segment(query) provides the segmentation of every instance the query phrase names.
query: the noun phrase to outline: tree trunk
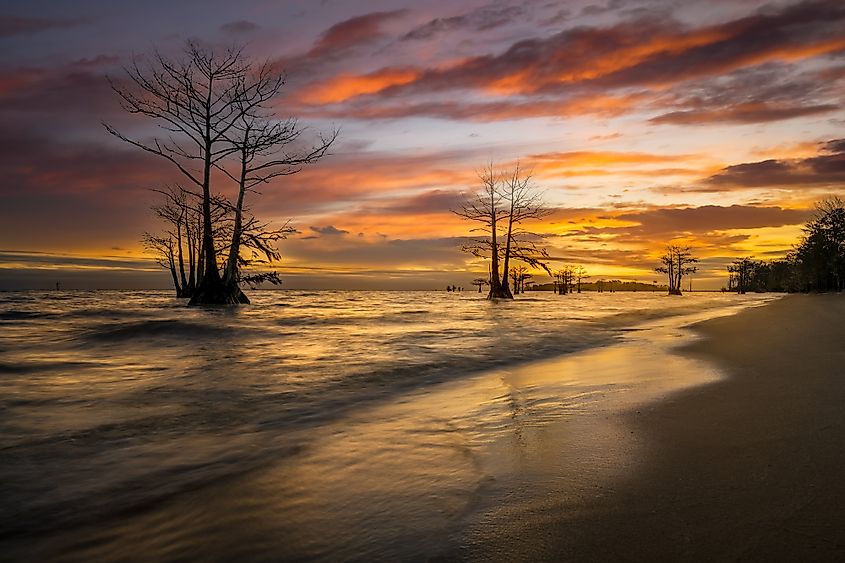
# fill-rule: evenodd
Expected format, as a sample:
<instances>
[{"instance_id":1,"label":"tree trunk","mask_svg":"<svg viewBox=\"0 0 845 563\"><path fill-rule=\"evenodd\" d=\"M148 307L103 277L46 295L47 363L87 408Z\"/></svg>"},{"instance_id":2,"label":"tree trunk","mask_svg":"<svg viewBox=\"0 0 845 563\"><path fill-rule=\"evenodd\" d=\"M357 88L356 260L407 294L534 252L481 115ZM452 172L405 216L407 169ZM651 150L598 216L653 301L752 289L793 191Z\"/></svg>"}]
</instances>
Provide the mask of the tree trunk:
<instances>
[{"instance_id":1,"label":"tree trunk","mask_svg":"<svg viewBox=\"0 0 845 563\"><path fill-rule=\"evenodd\" d=\"M503 293L501 285L501 281L499 273L499 263L497 233L497 218L494 210L491 222L491 269L490 290L488 294L488 299L513 298L508 294L511 292Z\"/></svg>"},{"instance_id":2,"label":"tree trunk","mask_svg":"<svg viewBox=\"0 0 845 563\"><path fill-rule=\"evenodd\" d=\"M242 224L243 204L245 193L245 189L247 170L246 154L242 152L242 166L239 184L239 190L238 197L235 208L235 214L233 230L229 254L226 264L223 280L224 284L228 286L237 285L238 281L238 267L239 250L242 234Z\"/></svg>"},{"instance_id":3,"label":"tree trunk","mask_svg":"<svg viewBox=\"0 0 845 563\"><path fill-rule=\"evenodd\" d=\"M172 246L168 252L168 259L169 269L171 273L177 299L183 296L182 294L183 290L180 286L176 270L172 249Z\"/></svg>"},{"instance_id":4,"label":"tree trunk","mask_svg":"<svg viewBox=\"0 0 845 563\"><path fill-rule=\"evenodd\" d=\"M207 130L204 168L203 197L203 229L202 246L203 262L202 278L190 300L189 305L216 304L234 304L249 303L248 299L236 284L234 287L224 284L217 267L211 215L210 179L212 146L208 139L211 132Z\"/></svg>"},{"instance_id":5,"label":"tree trunk","mask_svg":"<svg viewBox=\"0 0 845 563\"><path fill-rule=\"evenodd\" d=\"M506 298L513 298L508 283L509 262L512 237L513 216L514 208L514 196L511 192L510 211L508 215L508 228L506 237L506 241L504 261L503 275L501 287L502 292ZM515 288L517 295L519 290ZM516 286L516 281L514 281L514 285Z\"/></svg>"},{"instance_id":6,"label":"tree trunk","mask_svg":"<svg viewBox=\"0 0 845 563\"><path fill-rule=\"evenodd\" d=\"M186 221L186 236L188 248L188 266L189 270L188 279L188 284L186 290L192 295L196 285L196 276L195 272L196 268L196 258L197 250L195 244L195 237L192 233L189 221Z\"/></svg>"},{"instance_id":7,"label":"tree trunk","mask_svg":"<svg viewBox=\"0 0 845 563\"><path fill-rule=\"evenodd\" d=\"M178 259L178 264L182 290L181 288L181 297L190 297L189 290L189 285L186 278L183 254L182 237L182 229L181 218L180 221L177 225L177 237Z\"/></svg>"}]
</instances>

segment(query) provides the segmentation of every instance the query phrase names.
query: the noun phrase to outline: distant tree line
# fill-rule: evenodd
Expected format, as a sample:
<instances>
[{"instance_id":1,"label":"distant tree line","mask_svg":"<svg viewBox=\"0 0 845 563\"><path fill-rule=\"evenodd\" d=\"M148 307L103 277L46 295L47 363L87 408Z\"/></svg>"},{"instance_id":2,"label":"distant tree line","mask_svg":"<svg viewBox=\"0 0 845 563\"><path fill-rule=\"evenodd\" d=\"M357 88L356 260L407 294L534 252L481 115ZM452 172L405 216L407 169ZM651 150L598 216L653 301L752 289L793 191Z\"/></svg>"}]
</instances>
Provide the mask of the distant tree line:
<instances>
[{"instance_id":1,"label":"distant tree line","mask_svg":"<svg viewBox=\"0 0 845 563\"><path fill-rule=\"evenodd\" d=\"M565 265L553 273L553 292L560 295L565 295L569 293L581 293L582 289L582 281L590 277L583 266L579 265Z\"/></svg>"},{"instance_id":2,"label":"distant tree line","mask_svg":"<svg viewBox=\"0 0 845 563\"><path fill-rule=\"evenodd\" d=\"M794 248L785 258L767 261L755 260L752 256L738 259L727 266L729 277L726 290L740 293L753 292L816 292L843 291L845 287L845 202L836 195L818 202L812 218L804 225L802 238Z\"/></svg>"}]
</instances>

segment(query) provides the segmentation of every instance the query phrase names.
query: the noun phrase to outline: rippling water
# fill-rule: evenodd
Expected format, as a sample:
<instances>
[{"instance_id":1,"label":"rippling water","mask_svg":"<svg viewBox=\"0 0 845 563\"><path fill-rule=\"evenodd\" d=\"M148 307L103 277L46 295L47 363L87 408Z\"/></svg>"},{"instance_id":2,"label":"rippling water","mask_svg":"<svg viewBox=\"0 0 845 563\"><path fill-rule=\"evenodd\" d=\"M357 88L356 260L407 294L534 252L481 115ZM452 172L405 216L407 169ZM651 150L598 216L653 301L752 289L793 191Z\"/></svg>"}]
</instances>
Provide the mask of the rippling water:
<instances>
[{"instance_id":1,"label":"rippling water","mask_svg":"<svg viewBox=\"0 0 845 563\"><path fill-rule=\"evenodd\" d=\"M460 523L485 497L485 476L474 456L476 445L513 426L513 409L502 406L509 398L472 374L611 344L645 321L742 306L767 298L695 293L680 299L645 293L558 295L537 292L512 302L490 304L474 293L254 291L252 305L238 308L188 308L164 292L0 292L0 556L24 559L112 560L128 558L230 560L424 558L444 553L437 545L460 541ZM581 389L564 398L545 396L545 401L575 409L589 398ZM463 387L447 387L463 381L476 381Z\"/></svg>"}]
</instances>

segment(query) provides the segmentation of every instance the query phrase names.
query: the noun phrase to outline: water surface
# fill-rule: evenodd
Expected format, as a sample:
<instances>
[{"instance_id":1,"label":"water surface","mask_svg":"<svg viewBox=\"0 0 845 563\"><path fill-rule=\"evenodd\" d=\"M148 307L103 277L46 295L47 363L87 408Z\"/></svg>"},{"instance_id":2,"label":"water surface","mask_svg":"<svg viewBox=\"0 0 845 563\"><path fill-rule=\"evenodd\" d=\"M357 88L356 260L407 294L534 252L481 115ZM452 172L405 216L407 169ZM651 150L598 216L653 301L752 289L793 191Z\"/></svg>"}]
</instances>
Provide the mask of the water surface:
<instances>
[{"instance_id":1,"label":"water surface","mask_svg":"<svg viewBox=\"0 0 845 563\"><path fill-rule=\"evenodd\" d=\"M465 553L486 514L521 495L528 482L547 488L605 462L587 451L593 434L619 432L599 425L579 426L601 397L625 395L660 375L662 362L641 353L617 357L615 367L589 354L614 347L637 331L657 325L671 330L691 318L725 314L772 297L694 293L677 299L650 293L613 293L560 296L537 292L511 302L491 304L474 293L254 291L252 305L235 308L190 308L163 292L0 292L0 552L13 558L91 560L202 558L210 560L421 559ZM518 457L533 440L535 455L553 455L557 461L543 465L544 476L526 479ZM558 357L573 357L567 368L543 368L524 378L516 366ZM561 427L569 434L567 460L561 461ZM558 424L554 441L540 438L552 424ZM587 373L601 361L605 371ZM676 378L693 368L672 370Z\"/></svg>"}]
</instances>

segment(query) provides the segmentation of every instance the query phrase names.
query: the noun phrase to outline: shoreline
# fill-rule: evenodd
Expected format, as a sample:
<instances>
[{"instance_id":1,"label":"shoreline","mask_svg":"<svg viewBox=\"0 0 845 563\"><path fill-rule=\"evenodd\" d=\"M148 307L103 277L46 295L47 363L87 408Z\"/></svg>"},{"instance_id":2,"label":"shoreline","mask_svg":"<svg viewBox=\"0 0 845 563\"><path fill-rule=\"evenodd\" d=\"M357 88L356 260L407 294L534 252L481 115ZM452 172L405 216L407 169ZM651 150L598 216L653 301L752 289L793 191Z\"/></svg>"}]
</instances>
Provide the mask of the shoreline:
<instances>
[{"instance_id":1,"label":"shoreline","mask_svg":"<svg viewBox=\"0 0 845 563\"><path fill-rule=\"evenodd\" d=\"M273 412L283 404L268 402L254 425L244 425L220 451L230 453L236 443L241 453L221 460L233 469L212 480L218 461L194 469L177 466L156 490L173 478L184 479L186 490L104 525L99 519L47 533L37 544L4 543L8 554L40 559L119 560L126 554L139 553L165 558L177 549L196 558L214 558L220 550L235 549L242 559L265 560L688 560L741 558L700 546L712 536L716 548L729 544L708 523L726 520L705 511L711 497L721 500L717 510L734 513L732 488L719 487L738 470L726 466L707 433L715 423L726 420L719 401L695 399L733 385L732 365L748 355L748 342L779 325L770 314L796 299L803 304L778 315L789 320L800 312L809 327L824 318L813 309L819 301L824 314L845 313L845 308L823 305L837 296L799 297L767 301L743 300L717 308L684 307L685 314L662 316L628 324L633 317L614 317L614 328L621 336L612 343L550 358L492 368L408 391L394 400L373 400L335 419L326 419L305 434L275 431ZM719 362L710 347L721 338L743 345L729 361ZM269 451L285 452L243 465L236 459ZM223 446L215 439L200 444L201 448ZM695 487L713 481L701 496ZM798 325L787 336L809 329ZM748 426L740 411L737 424ZM732 429L718 431L740 438ZM123 499L134 507L135 495ZM771 338L761 343L766 354Z\"/></svg>"},{"instance_id":2,"label":"shoreline","mask_svg":"<svg viewBox=\"0 0 845 563\"><path fill-rule=\"evenodd\" d=\"M630 328L621 341L560 356L491 369L413 391L400 400L375 404L322 429L311 447L295 463L279 465L256 477L250 485L264 498L299 484L283 496L299 499L295 510L271 500L261 511L286 521L284 536L293 547L289 557L323 560L347 560L366 556L375 560L533 559L533 551L490 553L486 550L512 519L536 518L536 509L552 498L562 498L568 513L615 489L620 479L638 472L649 447L641 432L631 435L621 415L631 409L646 409L686 389L721 380L722 374L699 359L672 353L679 336L689 337L686 326L697 317L734 316L734 307L648 320ZM336 538L324 538L318 530L332 528Z\"/></svg>"},{"instance_id":3,"label":"shoreline","mask_svg":"<svg viewBox=\"0 0 845 563\"><path fill-rule=\"evenodd\" d=\"M790 297L695 324L691 328L702 337L674 351L680 356L705 361L724 373L726 377L668 395L663 400L618 416L641 444L635 469L618 477L601 493L574 503L557 499L524 507L474 537L461 557L474 560L604 560L608 561L841 560L845 553L845 530L841 513L845 492L840 470L845 466L843 401L845 397L845 349L842 329L845 322L845 299L837 294Z\"/></svg>"}]
</instances>

